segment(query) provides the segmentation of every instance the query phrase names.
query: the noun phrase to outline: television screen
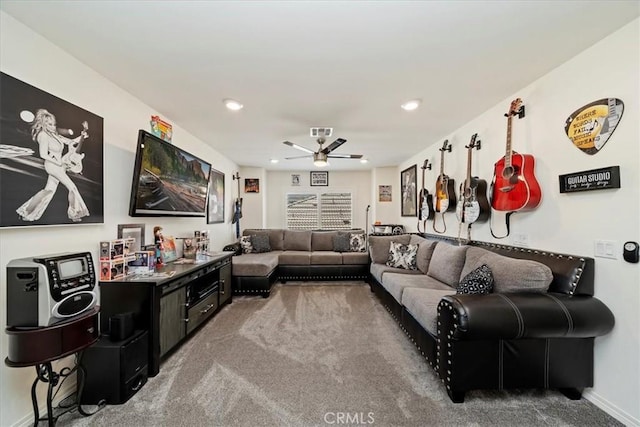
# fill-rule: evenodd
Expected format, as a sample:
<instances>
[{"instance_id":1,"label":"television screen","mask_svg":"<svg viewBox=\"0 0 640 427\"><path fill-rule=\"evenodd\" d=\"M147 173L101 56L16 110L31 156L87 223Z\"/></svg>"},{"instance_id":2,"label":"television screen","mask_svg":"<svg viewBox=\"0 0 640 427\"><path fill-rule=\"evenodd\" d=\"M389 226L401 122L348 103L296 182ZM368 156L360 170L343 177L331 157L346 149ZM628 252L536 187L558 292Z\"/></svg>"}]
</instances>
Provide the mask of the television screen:
<instances>
[{"instance_id":1,"label":"television screen","mask_svg":"<svg viewBox=\"0 0 640 427\"><path fill-rule=\"evenodd\" d=\"M177 216L202 217L206 216L208 187L211 165L179 148L147 132L139 130L138 142L132 184L129 215L134 216Z\"/></svg>"}]
</instances>

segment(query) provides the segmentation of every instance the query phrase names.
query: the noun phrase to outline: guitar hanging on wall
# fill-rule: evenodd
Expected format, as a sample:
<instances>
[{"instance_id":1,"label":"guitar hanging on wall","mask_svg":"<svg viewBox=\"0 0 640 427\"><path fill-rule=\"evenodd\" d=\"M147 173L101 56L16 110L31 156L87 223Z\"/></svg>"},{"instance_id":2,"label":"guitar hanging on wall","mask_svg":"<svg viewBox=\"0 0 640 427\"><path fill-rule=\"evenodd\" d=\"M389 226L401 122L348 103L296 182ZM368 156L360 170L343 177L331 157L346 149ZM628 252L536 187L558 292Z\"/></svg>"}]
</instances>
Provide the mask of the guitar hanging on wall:
<instances>
[{"instance_id":1,"label":"guitar hanging on wall","mask_svg":"<svg viewBox=\"0 0 640 427\"><path fill-rule=\"evenodd\" d=\"M471 177L472 157L472 153L474 149L480 150L481 146L481 142L477 138L477 133L471 136L470 144L464 147L468 149L467 158L467 172L465 181L460 186L459 196L456 211L456 215L459 222L470 225L475 222L484 222L489 218L490 210L490 206L486 195L487 189L487 181L476 176Z\"/></svg>"},{"instance_id":2,"label":"guitar hanging on wall","mask_svg":"<svg viewBox=\"0 0 640 427\"><path fill-rule=\"evenodd\" d=\"M438 150L441 152L441 162L440 173L436 182L436 188L434 202L434 211L441 214L443 225L443 230L438 230L436 227L436 218L438 216L434 214L433 219L433 229L438 233L442 233L446 232L446 224L444 218L444 213L451 210L454 210L456 206L455 189L455 181L444 173L444 152L452 152L452 146L450 145L448 140L445 140L442 147Z\"/></svg>"},{"instance_id":3,"label":"guitar hanging on wall","mask_svg":"<svg viewBox=\"0 0 640 427\"><path fill-rule=\"evenodd\" d=\"M433 197L425 187L425 170L427 169L431 170L432 166L429 163L428 159L425 159L422 168L422 186L420 194L420 201L418 223L417 227L418 231L422 233L426 232L426 223L428 219L432 219L435 213L433 209ZM421 229L421 222L422 224L422 232Z\"/></svg>"},{"instance_id":4,"label":"guitar hanging on wall","mask_svg":"<svg viewBox=\"0 0 640 427\"><path fill-rule=\"evenodd\" d=\"M236 238L240 238L240 220L242 217L242 202L240 182L240 177L238 172L231 176L235 180L237 180L238 190L238 196L234 203L234 214L232 222L236 225Z\"/></svg>"},{"instance_id":5,"label":"guitar hanging on wall","mask_svg":"<svg viewBox=\"0 0 640 427\"><path fill-rule=\"evenodd\" d=\"M513 115L518 114L520 118L524 117L524 109L521 98L517 98L511 102L509 112L505 114L507 118L507 127L506 150L505 156L494 164L494 174L491 186L491 206L493 210L505 212L506 234L502 236L496 236L492 227L491 232L495 238L503 238L509 235L509 216L515 212L532 210L538 206L541 200L541 189L534 174L535 160L532 155L518 153L512 150L512 143L511 136Z\"/></svg>"}]
</instances>

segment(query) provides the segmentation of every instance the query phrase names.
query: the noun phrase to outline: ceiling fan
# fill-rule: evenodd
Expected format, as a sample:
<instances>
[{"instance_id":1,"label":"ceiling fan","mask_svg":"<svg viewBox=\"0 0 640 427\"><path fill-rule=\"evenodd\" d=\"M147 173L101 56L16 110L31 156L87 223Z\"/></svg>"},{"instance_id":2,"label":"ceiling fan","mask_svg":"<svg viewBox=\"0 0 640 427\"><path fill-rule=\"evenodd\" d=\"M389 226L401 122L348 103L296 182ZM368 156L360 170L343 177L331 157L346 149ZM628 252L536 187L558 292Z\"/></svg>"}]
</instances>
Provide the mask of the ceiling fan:
<instances>
[{"instance_id":1,"label":"ceiling fan","mask_svg":"<svg viewBox=\"0 0 640 427\"><path fill-rule=\"evenodd\" d=\"M316 141L320 146L317 152L305 147L300 146L289 141L283 141L284 144L308 153L311 155L288 157L284 159L295 159L308 157L312 157L314 165L318 167L323 167L327 166L327 158L361 159L364 155L354 154L329 154L345 143L347 139L338 138L325 148L322 147L326 140L324 136L319 136ZM312 129L312 135L314 135L313 128Z\"/></svg>"}]
</instances>

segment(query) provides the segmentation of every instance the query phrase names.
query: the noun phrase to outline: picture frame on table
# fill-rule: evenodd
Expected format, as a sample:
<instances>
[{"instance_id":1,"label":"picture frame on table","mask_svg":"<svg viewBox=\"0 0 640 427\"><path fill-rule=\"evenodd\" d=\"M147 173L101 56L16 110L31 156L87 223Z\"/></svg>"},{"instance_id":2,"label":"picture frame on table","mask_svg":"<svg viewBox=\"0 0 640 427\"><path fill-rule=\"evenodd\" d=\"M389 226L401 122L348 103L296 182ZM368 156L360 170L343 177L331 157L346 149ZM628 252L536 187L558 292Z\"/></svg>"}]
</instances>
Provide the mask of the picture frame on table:
<instances>
[{"instance_id":1,"label":"picture frame on table","mask_svg":"<svg viewBox=\"0 0 640 427\"><path fill-rule=\"evenodd\" d=\"M117 239L124 239L131 238L135 239L133 246L129 248L134 251L140 251L144 248L145 244L145 224L119 224L117 227Z\"/></svg>"},{"instance_id":2,"label":"picture frame on table","mask_svg":"<svg viewBox=\"0 0 640 427\"><path fill-rule=\"evenodd\" d=\"M401 172L401 216L406 217L413 217L417 216L417 165L414 164Z\"/></svg>"},{"instance_id":3,"label":"picture frame on table","mask_svg":"<svg viewBox=\"0 0 640 427\"><path fill-rule=\"evenodd\" d=\"M310 174L310 186L328 186L328 171L311 171Z\"/></svg>"}]
</instances>

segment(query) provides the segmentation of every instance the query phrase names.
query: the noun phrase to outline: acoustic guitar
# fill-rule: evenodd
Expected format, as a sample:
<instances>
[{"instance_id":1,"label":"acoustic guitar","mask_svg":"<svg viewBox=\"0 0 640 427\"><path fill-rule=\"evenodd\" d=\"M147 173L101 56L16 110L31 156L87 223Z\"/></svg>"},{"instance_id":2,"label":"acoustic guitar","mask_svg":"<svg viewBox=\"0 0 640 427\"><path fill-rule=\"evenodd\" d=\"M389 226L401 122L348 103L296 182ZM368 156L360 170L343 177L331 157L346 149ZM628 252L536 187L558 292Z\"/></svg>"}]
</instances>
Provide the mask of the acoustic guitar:
<instances>
[{"instance_id":1,"label":"acoustic guitar","mask_svg":"<svg viewBox=\"0 0 640 427\"><path fill-rule=\"evenodd\" d=\"M464 147L468 149L467 158L467 172L465 181L460 186L459 197L456 209L456 215L459 222L469 224L486 221L489 217L490 211L490 206L486 195L487 189L487 181L476 176L471 177L472 157L472 153L474 149L480 149L481 145L475 133L471 138L470 144Z\"/></svg>"},{"instance_id":2,"label":"acoustic guitar","mask_svg":"<svg viewBox=\"0 0 640 427\"><path fill-rule=\"evenodd\" d=\"M425 169L431 169L431 167L428 163L428 159L425 159L423 164L421 168L422 170L422 187L420 192L419 203L418 228L417 226L419 232L425 232L426 230L426 221L433 218L435 213L433 209L433 198L425 186ZM421 223L422 221L422 231L420 229Z\"/></svg>"},{"instance_id":3,"label":"acoustic guitar","mask_svg":"<svg viewBox=\"0 0 640 427\"><path fill-rule=\"evenodd\" d=\"M440 173L436 181L435 202L434 206L435 212L442 213L454 209L456 205L455 190L455 184L454 179L448 177L444 172L444 154L446 151L451 152L452 148L447 139L445 140L441 149L439 149L441 153L441 158Z\"/></svg>"},{"instance_id":4,"label":"acoustic guitar","mask_svg":"<svg viewBox=\"0 0 640 427\"><path fill-rule=\"evenodd\" d=\"M88 123L85 121L82 123L83 129L79 138L77 144L69 144L68 152L62 157L62 163L65 165L66 169L78 174L82 172L83 168L82 161L86 155L80 152L81 147L84 140L88 138Z\"/></svg>"},{"instance_id":5,"label":"acoustic guitar","mask_svg":"<svg viewBox=\"0 0 640 427\"><path fill-rule=\"evenodd\" d=\"M491 207L498 211L514 212L531 210L537 207L541 200L541 189L534 174L535 160L533 156L528 154L520 154L512 150L511 132L512 128L512 117L519 112L522 105L522 100L518 98L511 102L509 112L505 114L507 121L506 154L494 166L494 174L491 186Z\"/></svg>"}]
</instances>

